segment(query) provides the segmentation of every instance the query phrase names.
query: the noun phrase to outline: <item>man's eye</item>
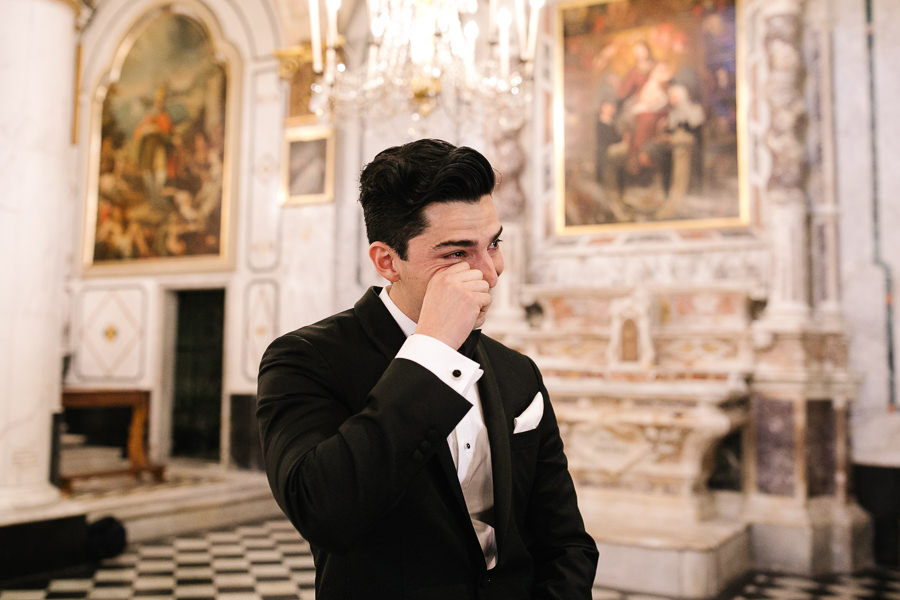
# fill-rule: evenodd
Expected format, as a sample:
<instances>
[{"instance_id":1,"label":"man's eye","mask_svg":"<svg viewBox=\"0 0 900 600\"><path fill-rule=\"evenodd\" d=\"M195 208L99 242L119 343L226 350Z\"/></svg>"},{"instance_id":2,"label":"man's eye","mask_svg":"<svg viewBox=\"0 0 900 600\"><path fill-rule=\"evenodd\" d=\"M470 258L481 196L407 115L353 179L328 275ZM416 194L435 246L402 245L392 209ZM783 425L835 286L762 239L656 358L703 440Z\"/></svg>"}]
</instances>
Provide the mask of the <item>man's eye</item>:
<instances>
[{"instance_id":1,"label":"man's eye","mask_svg":"<svg viewBox=\"0 0 900 600\"><path fill-rule=\"evenodd\" d=\"M500 245L503 240L498 238L491 243L489 247L494 249L499 248Z\"/></svg>"},{"instance_id":2,"label":"man's eye","mask_svg":"<svg viewBox=\"0 0 900 600\"><path fill-rule=\"evenodd\" d=\"M464 258L465 256L465 252L463 251L456 251L445 256L445 258L458 259Z\"/></svg>"}]
</instances>

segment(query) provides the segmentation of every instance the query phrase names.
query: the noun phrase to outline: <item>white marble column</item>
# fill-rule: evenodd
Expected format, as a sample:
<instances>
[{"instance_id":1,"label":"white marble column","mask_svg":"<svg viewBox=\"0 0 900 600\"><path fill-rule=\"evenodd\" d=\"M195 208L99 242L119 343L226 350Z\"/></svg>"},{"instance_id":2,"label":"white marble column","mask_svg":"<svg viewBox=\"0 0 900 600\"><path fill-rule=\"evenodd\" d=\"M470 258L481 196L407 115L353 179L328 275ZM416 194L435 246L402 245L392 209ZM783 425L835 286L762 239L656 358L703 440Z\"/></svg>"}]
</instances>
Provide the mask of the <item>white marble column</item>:
<instances>
[{"instance_id":1,"label":"white marble column","mask_svg":"<svg viewBox=\"0 0 900 600\"><path fill-rule=\"evenodd\" d=\"M493 193L494 202L503 230L501 247L505 263L504 272L492 294L493 299L489 318L485 325L485 332L502 337L527 328L524 310L521 303L522 287L525 281L526 263L528 259L525 250L525 238L527 234L525 214L527 199L520 183L520 176L525 166L526 156L521 146L520 138L525 122L515 114L508 117L501 114L497 120L497 124L490 127L491 151L489 158L493 166L499 173L498 184ZM505 338L507 343L514 343L513 338Z\"/></svg>"},{"instance_id":2,"label":"white marble column","mask_svg":"<svg viewBox=\"0 0 900 600\"><path fill-rule=\"evenodd\" d=\"M60 409L63 282L63 260L69 240L62 239L64 203L72 201L71 136L76 37L76 3L65 0L5 0L0 25L0 177L0 269L0 473L0 510L47 503L59 498L56 488L49 483L52 414Z\"/></svg>"},{"instance_id":3,"label":"white marble column","mask_svg":"<svg viewBox=\"0 0 900 600\"><path fill-rule=\"evenodd\" d=\"M808 241L805 181L807 165L805 139L807 116L803 92L804 62L801 51L803 2L799 0L777 0L766 3L763 18L768 69L765 92L770 114L770 125L765 142L772 156L772 170L769 176L766 195L771 215L769 226L773 245L773 275L767 315L770 320L802 323L809 314L809 277L807 263Z\"/></svg>"}]
</instances>

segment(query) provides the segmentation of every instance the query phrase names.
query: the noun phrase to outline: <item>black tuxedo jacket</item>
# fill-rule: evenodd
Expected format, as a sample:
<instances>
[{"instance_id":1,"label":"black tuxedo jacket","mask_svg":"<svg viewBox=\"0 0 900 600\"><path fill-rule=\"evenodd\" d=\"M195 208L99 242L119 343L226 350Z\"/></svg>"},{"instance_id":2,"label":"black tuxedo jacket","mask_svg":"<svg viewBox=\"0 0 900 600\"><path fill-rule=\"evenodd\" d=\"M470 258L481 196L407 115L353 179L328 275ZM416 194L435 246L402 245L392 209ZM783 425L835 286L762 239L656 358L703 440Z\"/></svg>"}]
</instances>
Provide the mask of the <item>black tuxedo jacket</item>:
<instances>
[{"instance_id":1,"label":"black tuxedo jacket","mask_svg":"<svg viewBox=\"0 0 900 600\"><path fill-rule=\"evenodd\" d=\"M316 564L317 599L463 600L476 597L503 600L589 599L598 557L595 542L585 533L556 420L538 369L530 359L482 335L475 356L484 372L478 384L491 451L498 563L488 572L466 507L446 439L472 405L417 362L393 358L406 338L372 287L353 308L280 337L271 344L261 361L258 392L258 415L268 479L277 502L311 546ZM513 435L513 419L529 405L539 390L544 396L544 414L537 429Z\"/></svg>"}]
</instances>

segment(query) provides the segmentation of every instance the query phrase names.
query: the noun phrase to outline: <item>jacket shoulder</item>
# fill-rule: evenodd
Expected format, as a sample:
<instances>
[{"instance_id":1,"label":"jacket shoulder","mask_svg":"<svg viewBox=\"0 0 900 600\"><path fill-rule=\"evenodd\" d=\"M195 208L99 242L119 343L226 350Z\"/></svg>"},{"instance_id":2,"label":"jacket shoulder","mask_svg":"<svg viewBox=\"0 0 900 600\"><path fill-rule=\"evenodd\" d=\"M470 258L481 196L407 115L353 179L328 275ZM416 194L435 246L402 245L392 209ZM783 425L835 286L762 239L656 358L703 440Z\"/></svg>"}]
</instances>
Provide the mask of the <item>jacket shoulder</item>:
<instances>
[{"instance_id":1,"label":"jacket shoulder","mask_svg":"<svg viewBox=\"0 0 900 600\"><path fill-rule=\"evenodd\" d=\"M270 360L278 356L294 356L300 355L326 357L339 350L351 340L359 340L362 335L360 326L353 314L349 309L330 316L312 324L306 325L278 336L268 346L263 356L262 364L265 365Z\"/></svg>"},{"instance_id":2,"label":"jacket shoulder","mask_svg":"<svg viewBox=\"0 0 900 600\"><path fill-rule=\"evenodd\" d=\"M482 334L481 341L488 356L496 369L510 369L516 372L539 372L533 360L526 355L486 335Z\"/></svg>"},{"instance_id":3,"label":"jacket shoulder","mask_svg":"<svg viewBox=\"0 0 900 600\"><path fill-rule=\"evenodd\" d=\"M309 325L306 325L284 334L280 337L288 337L294 339L305 339L311 341L323 341L334 340L336 336L354 331L359 331L359 325L352 309L348 309L327 317Z\"/></svg>"}]
</instances>

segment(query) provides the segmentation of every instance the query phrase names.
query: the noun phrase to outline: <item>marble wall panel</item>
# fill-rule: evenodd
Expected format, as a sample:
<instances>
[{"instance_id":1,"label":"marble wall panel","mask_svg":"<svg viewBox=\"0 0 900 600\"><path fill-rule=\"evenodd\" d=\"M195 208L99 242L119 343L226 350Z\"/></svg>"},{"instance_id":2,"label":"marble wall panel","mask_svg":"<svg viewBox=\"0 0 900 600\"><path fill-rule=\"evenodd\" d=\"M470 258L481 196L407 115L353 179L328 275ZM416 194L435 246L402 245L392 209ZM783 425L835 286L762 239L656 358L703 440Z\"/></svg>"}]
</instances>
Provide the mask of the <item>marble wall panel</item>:
<instances>
[{"instance_id":1,"label":"marble wall panel","mask_svg":"<svg viewBox=\"0 0 900 600\"><path fill-rule=\"evenodd\" d=\"M741 358L741 340L739 336L716 335L712 334L701 336L677 336L669 338L654 340L657 362L661 367L682 368L694 368L732 363Z\"/></svg>"},{"instance_id":2,"label":"marble wall panel","mask_svg":"<svg viewBox=\"0 0 900 600\"><path fill-rule=\"evenodd\" d=\"M279 272L280 289L279 334L312 323L335 312L334 284L335 268L335 207L333 203L283 207L282 212L282 244L284 260Z\"/></svg>"},{"instance_id":3,"label":"marble wall panel","mask_svg":"<svg viewBox=\"0 0 900 600\"><path fill-rule=\"evenodd\" d=\"M658 317L660 325L677 326L708 326L746 325L748 320L748 301L746 292L734 291L707 291L699 290L693 293L677 292L661 294L656 297L658 308Z\"/></svg>"},{"instance_id":4,"label":"marble wall panel","mask_svg":"<svg viewBox=\"0 0 900 600\"><path fill-rule=\"evenodd\" d=\"M796 448L794 436L794 404L789 401L768 398L756 394L752 399L752 412L756 430L756 468L757 490L763 493L784 496L793 496L796 485L794 471Z\"/></svg>"},{"instance_id":5,"label":"marble wall panel","mask_svg":"<svg viewBox=\"0 0 900 600\"><path fill-rule=\"evenodd\" d=\"M249 283L245 290L244 319L244 329L242 338L243 374L248 381L255 382L257 377L259 364L263 354L270 341L278 335L278 283L273 280L257 280Z\"/></svg>"},{"instance_id":6,"label":"marble wall panel","mask_svg":"<svg viewBox=\"0 0 900 600\"><path fill-rule=\"evenodd\" d=\"M555 336L547 338L533 340L531 346L532 350L543 356L552 356L564 358L570 361L573 366L585 363L595 366L605 365L607 356L608 340L598 337L569 335L567 336Z\"/></svg>"},{"instance_id":7,"label":"marble wall panel","mask_svg":"<svg viewBox=\"0 0 900 600\"><path fill-rule=\"evenodd\" d=\"M147 305L146 290L138 286L103 287L82 289L78 302L77 317L78 322L73 360L74 371L80 380L87 381L138 382L144 375L147 338Z\"/></svg>"},{"instance_id":8,"label":"marble wall panel","mask_svg":"<svg viewBox=\"0 0 900 600\"><path fill-rule=\"evenodd\" d=\"M893 101L898 91L897 64L898 59L896 30L900 14L900 4L892 0L874 0L864 3L853 0L832 0L833 21L840 24L832 32L835 88L844 92L834 94L836 149L836 190L840 213L841 294L844 319L852 332L849 360L851 368L864 375L852 411L853 458L855 462L873 465L900 466L900 411L891 410L890 370L897 369L900 355L900 311L897 307L897 283L900 279L898 236L893 234L900 226L896 197L900 184L900 171L895 166L900 126L900 118ZM894 285L893 362L888 342L890 279ZM894 377L894 399L900 398L900 377ZM871 7L871 23L867 22L866 6Z\"/></svg>"},{"instance_id":9,"label":"marble wall panel","mask_svg":"<svg viewBox=\"0 0 900 600\"><path fill-rule=\"evenodd\" d=\"M580 331L608 327L611 319L610 308L612 299L600 296L587 294L583 295L553 296L541 299L541 304L544 311L546 321L553 329L567 331Z\"/></svg>"},{"instance_id":10,"label":"marble wall panel","mask_svg":"<svg viewBox=\"0 0 900 600\"><path fill-rule=\"evenodd\" d=\"M281 245L279 224L282 194L280 174L281 170L281 160L283 111L279 78L276 70L272 68L253 74L251 81L254 106L249 113L250 125L248 129L250 137L249 150L250 171L244 182L249 200L247 262L250 269L255 272L267 272L276 268L280 257Z\"/></svg>"},{"instance_id":11,"label":"marble wall panel","mask_svg":"<svg viewBox=\"0 0 900 600\"><path fill-rule=\"evenodd\" d=\"M541 308L540 318L534 320L537 331L530 336L529 350L549 359L569 360L573 369L588 365L613 371L657 368L670 372L747 372L751 367L754 354L749 325L749 295L748 290L701 287L693 291L663 286L650 291L644 288L620 289L555 288L551 286L533 286L526 292Z\"/></svg>"},{"instance_id":12,"label":"marble wall panel","mask_svg":"<svg viewBox=\"0 0 900 600\"><path fill-rule=\"evenodd\" d=\"M836 416L832 400L812 400L807 403L806 409L807 413L806 448L807 474L808 496L813 497L823 495L833 495L835 491L836 453L836 439L835 434Z\"/></svg>"},{"instance_id":13,"label":"marble wall panel","mask_svg":"<svg viewBox=\"0 0 900 600\"><path fill-rule=\"evenodd\" d=\"M676 239L647 240L643 247L641 238L633 245L619 241L606 245L574 245L532 254L529 266L529 279L540 285L579 286L589 282L591 286L606 287L645 285L704 286L716 282L739 282L762 288L770 278L771 253L763 244L751 238L718 238L713 242L704 241L701 245L687 242L673 235Z\"/></svg>"}]
</instances>

